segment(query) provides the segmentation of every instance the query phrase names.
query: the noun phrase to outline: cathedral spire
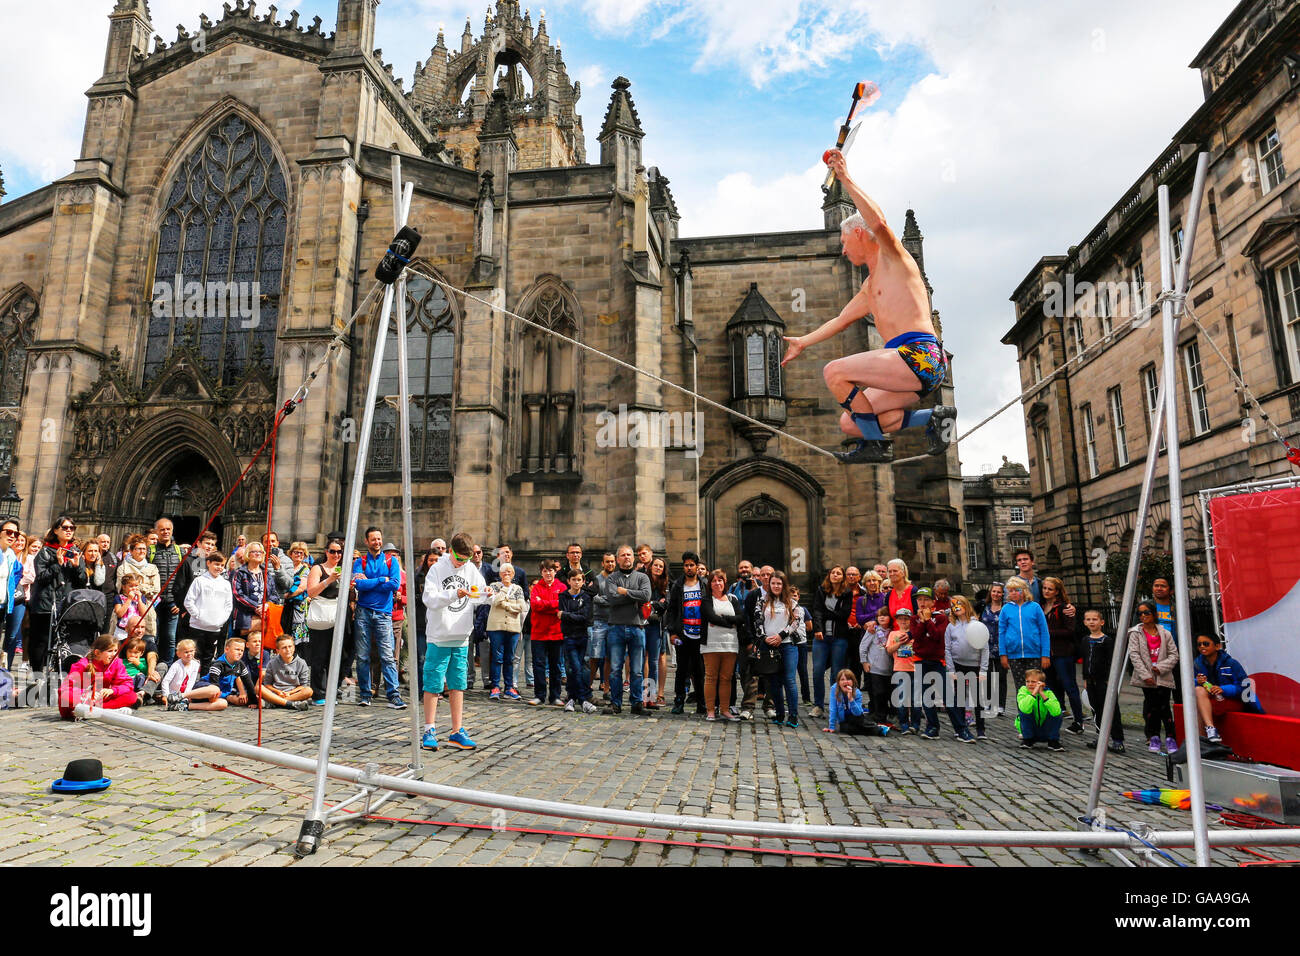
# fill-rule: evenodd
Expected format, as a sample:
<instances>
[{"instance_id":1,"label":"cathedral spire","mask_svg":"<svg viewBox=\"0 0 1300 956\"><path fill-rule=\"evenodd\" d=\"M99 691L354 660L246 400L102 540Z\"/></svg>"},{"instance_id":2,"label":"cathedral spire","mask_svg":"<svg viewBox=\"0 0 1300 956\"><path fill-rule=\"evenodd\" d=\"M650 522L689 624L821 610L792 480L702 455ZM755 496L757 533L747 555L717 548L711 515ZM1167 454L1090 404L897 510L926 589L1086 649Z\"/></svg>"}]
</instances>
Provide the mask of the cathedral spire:
<instances>
[{"instance_id":1,"label":"cathedral spire","mask_svg":"<svg viewBox=\"0 0 1300 956\"><path fill-rule=\"evenodd\" d=\"M110 17L110 28L104 66L104 76L127 73L136 54L146 55L149 39L154 32L147 0L117 0Z\"/></svg>"},{"instance_id":2,"label":"cathedral spire","mask_svg":"<svg viewBox=\"0 0 1300 956\"><path fill-rule=\"evenodd\" d=\"M915 260L925 282L928 291L932 291L925 269L923 246L923 238L913 209L907 209L901 242L904 247Z\"/></svg>"},{"instance_id":3,"label":"cathedral spire","mask_svg":"<svg viewBox=\"0 0 1300 956\"><path fill-rule=\"evenodd\" d=\"M620 75L612 83L613 92L598 139L601 146L601 164L615 166L615 187L630 192L635 187L637 169L642 164L642 142L644 135L638 116L629 93L630 81Z\"/></svg>"}]
</instances>

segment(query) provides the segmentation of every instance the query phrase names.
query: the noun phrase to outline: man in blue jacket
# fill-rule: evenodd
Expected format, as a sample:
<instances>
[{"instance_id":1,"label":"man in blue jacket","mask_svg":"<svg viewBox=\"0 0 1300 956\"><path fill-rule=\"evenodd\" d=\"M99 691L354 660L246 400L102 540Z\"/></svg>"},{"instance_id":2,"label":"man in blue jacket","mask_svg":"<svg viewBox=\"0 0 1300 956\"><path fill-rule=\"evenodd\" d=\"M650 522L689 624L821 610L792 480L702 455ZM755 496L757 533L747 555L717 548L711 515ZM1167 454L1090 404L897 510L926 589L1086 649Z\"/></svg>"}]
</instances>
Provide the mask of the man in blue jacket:
<instances>
[{"instance_id":1,"label":"man in blue jacket","mask_svg":"<svg viewBox=\"0 0 1300 956\"><path fill-rule=\"evenodd\" d=\"M388 704L395 709L403 709L407 706L400 696L394 651L391 611L395 593L400 589L401 567L396 555L383 553L384 540L381 529L372 526L366 530L367 554L355 560L353 568L353 586L358 597L354 622L359 706L369 706L371 701L370 651L372 639L378 651Z\"/></svg>"}]
</instances>

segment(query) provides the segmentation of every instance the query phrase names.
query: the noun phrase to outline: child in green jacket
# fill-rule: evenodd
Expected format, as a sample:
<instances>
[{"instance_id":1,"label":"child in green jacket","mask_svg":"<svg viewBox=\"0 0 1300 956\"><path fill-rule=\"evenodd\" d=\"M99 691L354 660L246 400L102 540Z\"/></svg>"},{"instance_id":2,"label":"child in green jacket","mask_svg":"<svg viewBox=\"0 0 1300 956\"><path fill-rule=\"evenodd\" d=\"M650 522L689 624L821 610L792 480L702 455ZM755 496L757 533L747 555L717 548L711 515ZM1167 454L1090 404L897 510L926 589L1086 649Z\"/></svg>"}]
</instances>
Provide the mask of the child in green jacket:
<instances>
[{"instance_id":1,"label":"child in green jacket","mask_svg":"<svg viewBox=\"0 0 1300 956\"><path fill-rule=\"evenodd\" d=\"M1019 714L1014 724L1021 737L1021 748L1030 750L1036 742L1045 741L1049 750L1058 752L1065 750L1060 741L1060 732L1062 724L1062 706L1054 693L1046 688L1045 676L1043 670L1032 668L1025 672L1025 682L1018 691L1017 700Z\"/></svg>"}]
</instances>

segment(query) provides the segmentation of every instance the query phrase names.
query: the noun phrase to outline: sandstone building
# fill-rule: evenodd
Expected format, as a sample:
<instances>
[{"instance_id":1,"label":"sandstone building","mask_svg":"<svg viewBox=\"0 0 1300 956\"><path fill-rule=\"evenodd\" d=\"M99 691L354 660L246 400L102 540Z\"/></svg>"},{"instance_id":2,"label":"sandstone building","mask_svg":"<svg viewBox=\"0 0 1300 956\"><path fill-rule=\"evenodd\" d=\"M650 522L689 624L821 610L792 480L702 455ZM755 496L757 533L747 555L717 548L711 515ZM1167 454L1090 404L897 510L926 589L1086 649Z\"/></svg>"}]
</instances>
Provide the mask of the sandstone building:
<instances>
[{"instance_id":1,"label":"sandstone building","mask_svg":"<svg viewBox=\"0 0 1300 956\"><path fill-rule=\"evenodd\" d=\"M963 499L968 566L971 580L982 588L995 581L1005 582L1016 570L1013 556L1018 549L1032 547L1033 507L1029 473L1024 466L1004 457L1001 467L989 473L976 476L963 476Z\"/></svg>"},{"instance_id":2,"label":"sandstone building","mask_svg":"<svg viewBox=\"0 0 1300 956\"><path fill-rule=\"evenodd\" d=\"M414 191L410 220L424 235L417 268L451 284L825 447L838 448L837 409L823 388L820 364L840 353L828 348L782 371L780 334L812 328L840 310L863 277L839 254L838 224L851 209L838 189L822 199L824 229L761 235L684 238L667 176L642 162L643 131L626 78L614 81L598 135L600 157L587 157L580 93L545 25L511 0L498 0L477 38L468 22L455 50L440 33L408 90L373 46L378 0L340 0L334 33L237 1L221 19L165 42L155 34L146 0L118 0L111 13L103 76L90 88L82 149L69 176L0 205L0 487L16 486L26 526L43 527L60 510L118 538L170 508L183 541L201 526L265 440L269 423L361 298L393 231L390 159L397 152ZM962 579L961 486L956 453L905 467L847 467L702 405L697 430L692 399L414 275L407 291L415 527L419 542L460 527L529 561L578 540L591 552L618 541L644 541L672 556L699 545L710 562L732 567L742 553L810 576L830 562L879 560L901 553L921 575ZM375 308L278 434L273 520L282 537L315 541L342 521L377 321ZM396 534L402 525L397 466L396 347L391 341L384 360L363 517ZM263 457L219 517L223 542L265 526L270 477ZM190 283L240 292L224 306L190 296ZM923 263L922 235L910 211L903 222L907 247ZM841 350L880 342L867 322ZM920 435L899 440L897 457L920 450Z\"/></svg>"},{"instance_id":3,"label":"sandstone building","mask_svg":"<svg viewBox=\"0 0 1300 956\"><path fill-rule=\"evenodd\" d=\"M1023 402L1032 476L1035 552L1041 571L1063 575L1074 600L1105 600L1105 556L1130 547L1161 362L1160 317L1136 328L1132 321L1161 291L1156 188L1170 185L1173 247L1177 259L1187 239L1182 228L1198 150L1209 150L1212 160L1191 264L1189 302L1204 328L1184 320L1178 342L1179 431L1185 500L1171 509L1160 465L1147 546L1168 551L1171 521L1183 521L1189 557L1203 561L1205 540L1196 498L1199 490L1291 473L1284 453L1234 385L1214 346L1220 349L1291 443L1300 431L1300 56L1300 1L1247 0L1236 7L1190 64L1201 73L1205 99L1164 150L1079 244L1038 262L1012 295L1017 320L1002 341L1018 348L1022 386L1028 390L1067 360L1070 366ZM1204 589L1204 577L1192 576L1193 592Z\"/></svg>"}]
</instances>

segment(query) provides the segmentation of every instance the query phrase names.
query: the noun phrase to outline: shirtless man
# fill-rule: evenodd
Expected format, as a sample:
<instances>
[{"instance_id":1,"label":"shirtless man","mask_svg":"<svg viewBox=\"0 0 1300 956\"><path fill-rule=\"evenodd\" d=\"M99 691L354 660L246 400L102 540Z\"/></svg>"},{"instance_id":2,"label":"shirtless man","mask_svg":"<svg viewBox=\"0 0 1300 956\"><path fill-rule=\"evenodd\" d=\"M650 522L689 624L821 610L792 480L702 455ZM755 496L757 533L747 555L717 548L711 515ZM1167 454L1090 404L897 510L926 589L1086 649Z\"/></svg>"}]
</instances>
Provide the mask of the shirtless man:
<instances>
[{"instance_id":1,"label":"shirtless man","mask_svg":"<svg viewBox=\"0 0 1300 956\"><path fill-rule=\"evenodd\" d=\"M855 265L867 265L869 273L860 290L837 316L807 335L785 338L789 345L782 365L798 357L804 349L835 336L860 319L873 314L877 330L886 340L885 348L835 359L824 366L824 379L833 396L846 410L839 421L842 432L859 439L850 451L835 453L845 463L887 463L892 460L892 443L884 436L907 427L926 427L929 455L943 455L957 410L949 406L908 412L943 383L948 361L933 329L925 283L916 262L887 224L880 209L849 177L842 152L833 148L826 159L859 211L841 224L842 253Z\"/></svg>"}]
</instances>

